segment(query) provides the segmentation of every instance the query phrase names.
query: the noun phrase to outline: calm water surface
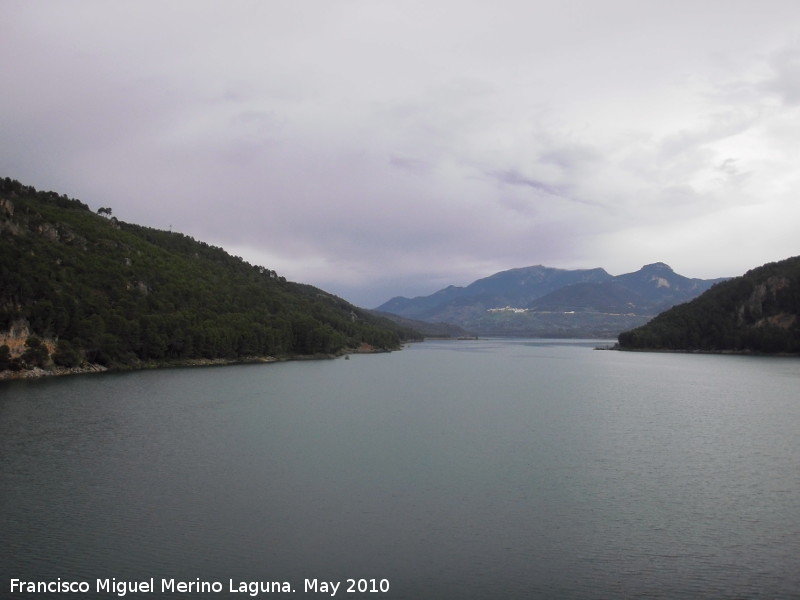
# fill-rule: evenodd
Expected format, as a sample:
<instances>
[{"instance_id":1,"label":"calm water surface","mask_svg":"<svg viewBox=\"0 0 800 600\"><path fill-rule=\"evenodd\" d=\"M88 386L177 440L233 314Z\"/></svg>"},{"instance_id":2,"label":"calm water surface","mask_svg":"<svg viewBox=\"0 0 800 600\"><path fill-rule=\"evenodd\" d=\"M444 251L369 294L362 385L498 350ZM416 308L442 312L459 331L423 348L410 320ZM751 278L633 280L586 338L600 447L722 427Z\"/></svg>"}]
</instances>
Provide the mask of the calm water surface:
<instances>
[{"instance_id":1,"label":"calm water surface","mask_svg":"<svg viewBox=\"0 0 800 600\"><path fill-rule=\"evenodd\" d=\"M86 376L0 384L0 597L10 597L10 579L89 581L105 578L221 581L225 593L182 597L250 597L227 593L229 581L289 581L296 594L260 593L260 597L330 597L303 592L304 580L387 579L389 593L345 594L343 584L336 597L407 598L665 598L798 598L800 587L800 359L592 351L595 341L482 340L419 343L399 352L335 360ZM127 597L162 597L158 592ZM73 594L64 597L117 597Z\"/></svg>"}]
</instances>

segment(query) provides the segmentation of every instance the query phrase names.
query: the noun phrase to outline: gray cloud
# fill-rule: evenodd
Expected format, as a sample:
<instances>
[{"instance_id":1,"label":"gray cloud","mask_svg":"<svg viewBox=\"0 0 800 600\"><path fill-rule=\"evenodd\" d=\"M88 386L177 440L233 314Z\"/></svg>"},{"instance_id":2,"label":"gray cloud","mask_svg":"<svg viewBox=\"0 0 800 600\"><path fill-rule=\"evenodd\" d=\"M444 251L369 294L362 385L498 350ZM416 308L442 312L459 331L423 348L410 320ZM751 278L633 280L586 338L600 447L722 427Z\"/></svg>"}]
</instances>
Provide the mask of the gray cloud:
<instances>
[{"instance_id":1,"label":"gray cloud","mask_svg":"<svg viewBox=\"0 0 800 600\"><path fill-rule=\"evenodd\" d=\"M560 188L535 179L526 177L522 175L514 169L487 173L488 175L505 184L526 186L538 192L551 196L570 199L565 190Z\"/></svg>"},{"instance_id":2,"label":"gray cloud","mask_svg":"<svg viewBox=\"0 0 800 600\"><path fill-rule=\"evenodd\" d=\"M763 82L762 86L764 90L775 93L788 105L794 106L800 103L800 45L793 46L784 48L774 54L769 62L773 71L772 75Z\"/></svg>"},{"instance_id":3,"label":"gray cloud","mask_svg":"<svg viewBox=\"0 0 800 600\"><path fill-rule=\"evenodd\" d=\"M111 206L120 219L182 231L281 272L289 278L313 283L369 307L393 296L429 293L450 283L464 284L498 270L538 263L570 268L601 266L620 273L660 259L690 276L730 275L797 252L793 227L800 215L796 200L800 178L793 165L800 148L798 52L793 38L800 7L789 0L646 3L630 0L549 3L502 0L498 3L428 2L229 2L108 3L78 0L70 3L5 3L0 43L0 75L5 83L0 99L0 174L80 198L94 207Z\"/></svg>"},{"instance_id":4,"label":"gray cloud","mask_svg":"<svg viewBox=\"0 0 800 600\"><path fill-rule=\"evenodd\" d=\"M431 166L426 161L416 158L392 155L389 161L392 166L417 174L422 174L430 172Z\"/></svg>"}]
</instances>

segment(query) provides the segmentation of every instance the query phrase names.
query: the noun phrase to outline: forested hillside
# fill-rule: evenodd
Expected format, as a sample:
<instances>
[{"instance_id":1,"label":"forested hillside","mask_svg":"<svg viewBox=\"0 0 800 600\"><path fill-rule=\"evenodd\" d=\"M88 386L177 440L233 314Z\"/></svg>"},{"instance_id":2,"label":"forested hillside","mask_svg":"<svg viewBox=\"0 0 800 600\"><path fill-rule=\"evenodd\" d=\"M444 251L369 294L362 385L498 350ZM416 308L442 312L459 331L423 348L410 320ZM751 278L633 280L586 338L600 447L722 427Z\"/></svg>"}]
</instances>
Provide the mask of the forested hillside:
<instances>
[{"instance_id":1,"label":"forested hillside","mask_svg":"<svg viewBox=\"0 0 800 600\"><path fill-rule=\"evenodd\" d=\"M619 346L623 349L683 350L718 351L745 351L769 353L800 353L800 257L794 257L779 262L766 264L743 275L716 285L690 302L676 306L661 314L645 325L619 335Z\"/></svg>"},{"instance_id":2,"label":"forested hillside","mask_svg":"<svg viewBox=\"0 0 800 600\"><path fill-rule=\"evenodd\" d=\"M252 265L220 249L178 233L163 231L117 221L110 208L102 207L95 212L81 202L53 192L42 192L8 178L0 180L0 370L54 366L74 367L86 362L114 367L136 366L145 363L191 359L236 359L253 356L287 357L297 355L329 354L366 345L379 349L394 349L416 332L375 316L315 287L289 282L270 269Z\"/></svg>"}]
</instances>

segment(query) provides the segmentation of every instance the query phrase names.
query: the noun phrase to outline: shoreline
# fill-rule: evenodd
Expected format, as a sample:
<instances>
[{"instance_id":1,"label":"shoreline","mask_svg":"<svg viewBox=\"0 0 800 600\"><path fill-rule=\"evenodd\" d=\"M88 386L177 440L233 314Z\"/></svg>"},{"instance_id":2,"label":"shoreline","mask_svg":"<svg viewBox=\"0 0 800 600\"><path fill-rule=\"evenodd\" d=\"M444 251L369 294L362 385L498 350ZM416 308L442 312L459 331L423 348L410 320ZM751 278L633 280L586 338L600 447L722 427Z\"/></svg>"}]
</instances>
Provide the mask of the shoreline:
<instances>
[{"instance_id":1,"label":"shoreline","mask_svg":"<svg viewBox=\"0 0 800 600\"><path fill-rule=\"evenodd\" d=\"M233 358L196 358L177 360L168 360L157 362L152 361L126 365L107 366L91 363L76 367L55 367L47 369L37 367L17 371L7 370L0 371L0 382L5 381L35 379L97 373L116 372L125 372L155 369L205 367L250 364L264 364L282 362L308 360L330 360L343 357L352 354L369 354L388 353L398 350L402 350L405 344L395 349L383 349L374 347L363 342L359 347L345 348L335 353L327 354L295 355L278 357L272 356L249 356Z\"/></svg>"},{"instance_id":2,"label":"shoreline","mask_svg":"<svg viewBox=\"0 0 800 600\"><path fill-rule=\"evenodd\" d=\"M775 357L783 357L796 358L800 357L800 353L771 353L748 350L724 350L682 349L650 348L627 348L614 344L613 346L599 347L594 348L595 350L629 352L654 353L698 354L711 355L750 356Z\"/></svg>"}]
</instances>

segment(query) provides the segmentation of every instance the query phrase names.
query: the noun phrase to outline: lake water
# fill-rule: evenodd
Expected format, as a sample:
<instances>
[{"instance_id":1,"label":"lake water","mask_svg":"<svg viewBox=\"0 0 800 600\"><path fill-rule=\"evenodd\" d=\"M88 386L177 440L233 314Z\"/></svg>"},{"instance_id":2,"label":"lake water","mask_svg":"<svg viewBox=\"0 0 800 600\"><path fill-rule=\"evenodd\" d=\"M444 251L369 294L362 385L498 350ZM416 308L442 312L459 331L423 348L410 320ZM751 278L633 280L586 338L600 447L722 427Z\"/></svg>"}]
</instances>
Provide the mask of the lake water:
<instances>
[{"instance_id":1,"label":"lake water","mask_svg":"<svg viewBox=\"0 0 800 600\"><path fill-rule=\"evenodd\" d=\"M341 582L335 597L411 599L531 598L566 599L637 598L796 598L800 596L800 360L789 358L607 352L593 351L596 341L481 340L417 343L400 352L335 360L150 371L4 383L0 387L0 597L114 598L120 594L96 589L97 580L154 581L155 590L125 597L251 598L250 591L230 593L231 583L286 582L296 592L260 591L257 597L329 597L320 582ZM84 582L91 592L55 595L10 593L11 580ZM221 585L219 593L162 593L162 579ZM367 586L389 592L347 593L348 578ZM317 593L305 589L306 580L317 579Z\"/></svg>"}]
</instances>

